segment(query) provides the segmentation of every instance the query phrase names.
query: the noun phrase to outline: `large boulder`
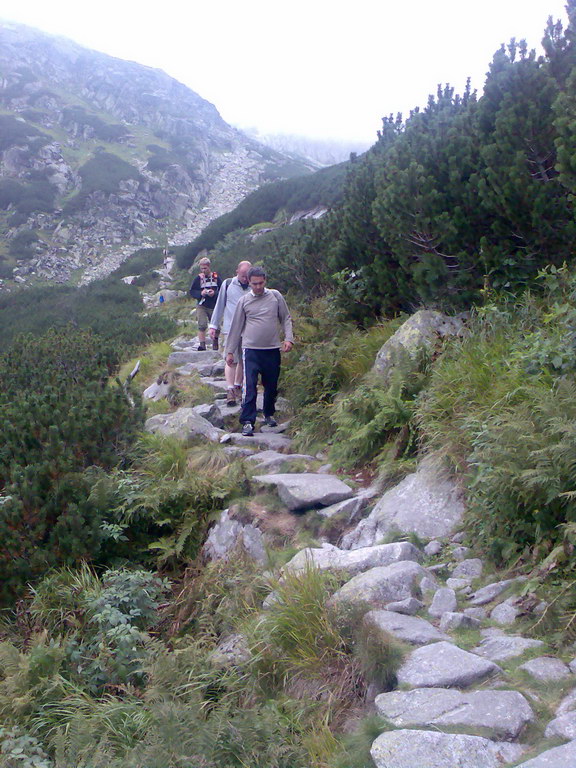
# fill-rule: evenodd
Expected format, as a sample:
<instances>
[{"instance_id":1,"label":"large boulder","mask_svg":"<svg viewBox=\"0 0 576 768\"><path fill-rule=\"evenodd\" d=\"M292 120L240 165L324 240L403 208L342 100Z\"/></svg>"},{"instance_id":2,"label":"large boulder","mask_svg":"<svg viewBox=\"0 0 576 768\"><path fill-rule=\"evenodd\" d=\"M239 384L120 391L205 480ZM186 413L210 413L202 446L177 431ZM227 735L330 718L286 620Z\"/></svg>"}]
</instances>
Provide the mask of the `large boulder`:
<instances>
[{"instance_id":1,"label":"large boulder","mask_svg":"<svg viewBox=\"0 0 576 768\"><path fill-rule=\"evenodd\" d=\"M509 690L483 690L463 692L454 689L434 688L419 688L409 691L396 691L379 695L375 701L376 711L399 728L437 726L441 728L447 726L472 729L476 735L479 731L489 738L510 741L516 740L526 725L534 720L534 714L528 702L520 692Z\"/></svg>"},{"instance_id":2,"label":"large boulder","mask_svg":"<svg viewBox=\"0 0 576 768\"><path fill-rule=\"evenodd\" d=\"M464 511L461 491L452 480L439 470L433 458L429 457L421 462L416 472L409 475L396 486L385 493L376 504L369 516L363 520L349 533L343 538L342 547L349 549L372 545L391 531L400 531L404 533L414 533L422 539L433 539L446 536L453 532L461 523Z\"/></svg>"},{"instance_id":3,"label":"large boulder","mask_svg":"<svg viewBox=\"0 0 576 768\"><path fill-rule=\"evenodd\" d=\"M400 360L404 360L408 357L414 359L422 348L432 350L438 341L450 336L462 335L465 329L463 317L449 317L437 311L429 310L420 310L410 317L382 347L377 354L373 369L385 379L389 379L391 373Z\"/></svg>"},{"instance_id":4,"label":"large boulder","mask_svg":"<svg viewBox=\"0 0 576 768\"><path fill-rule=\"evenodd\" d=\"M352 576L378 566L385 566L394 562L407 561L419 561L422 557L421 552L413 545L407 542L400 542L359 549L353 551L340 549L330 544L325 544L320 548L307 548L297 553L284 567L284 571L298 571L311 566L322 570L343 571Z\"/></svg>"},{"instance_id":5,"label":"large boulder","mask_svg":"<svg viewBox=\"0 0 576 768\"><path fill-rule=\"evenodd\" d=\"M191 408L181 408L172 413L158 414L146 420L145 425L145 430L152 433L175 437L183 441L188 441L195 437L203 437L213 442L218 442L224 433L215 427Z\"/></svg>"},{"instance_id":6,"label":"large boulder","mask_svg":"<svg viewBox=\"0 0 576 768\"><path fill-rule=\"evenodd\" d=\"M330 474L308 473L297 473L295 474L273 474L256 476L252 479L259 483L276 486L279 496L290 510L303 510L323 506L327 506L351 497L353 493L352 489L342 481ZM273 435L278 439L281 435Z\"/></svg>"},{"instance_id":7,"label":"large boulder","mask_svg":"<svg viewBox=\"0 0 576 768\"><path fill-rule=\"evenodd\" d=\"M331 602L336 605L363 605L373 609L382 609L388 603L412 597L418 590L418 584L429 573L417 563L412 561L402 561L385 566L375 567L354 577L341 587L331 598Z\"/></svg>"},{"instance_id":8,"label":"large boulder","mask_svg":"<svg viewBox=\"0 0 576 768\"><path fill-rule=\"evenodd\" d=\"M371 749L371 756L377 768L501 768L505 764L520 758L524 749L518 745L501 742L494 742L481 737L461 734L452 734L423 730L397 730L383 733L374 742Z\"/></svg>"},{"instance_id":9,"label":"large boulder","mask_svg":"<svg viewBox=\"0 0 576 768\"><path fill-rule=\"evenodd\" d=\"M415 687L468 687L498 673L502 670L491 661L481 658L474 654L463 650L449 642L443 641L418 648L409 656L399 670L397 675L399 683Z\"/></svg>"},{"instance_id":10,"label":"large boulder","mask_svg":"<svg viewBox=\"0 0 576 768\"><path fill-rule=\"evenodd\" d=\"M176 350L170 354L167 361L169 366L183 366L187 364L201 365L214 364L222 359L220 353L215 351L209 350L201 351L190 349Z\"/></svg>"},{"instance_id":11,"label":"large boulder","mask_svg":"<svg viewBox=\"0 0 576 768\"><path fill-rule=\"evenodd\" d=\"M264 565L268 559L264 546L262 533L259 529L251 524L244 525L237 520L231 518L228 510L224 510L221 515L220 520L210 529L209 534L203 548L203 555L210 560L227 560L241 549L255 561Z\"/></svg>"}]
</instances>

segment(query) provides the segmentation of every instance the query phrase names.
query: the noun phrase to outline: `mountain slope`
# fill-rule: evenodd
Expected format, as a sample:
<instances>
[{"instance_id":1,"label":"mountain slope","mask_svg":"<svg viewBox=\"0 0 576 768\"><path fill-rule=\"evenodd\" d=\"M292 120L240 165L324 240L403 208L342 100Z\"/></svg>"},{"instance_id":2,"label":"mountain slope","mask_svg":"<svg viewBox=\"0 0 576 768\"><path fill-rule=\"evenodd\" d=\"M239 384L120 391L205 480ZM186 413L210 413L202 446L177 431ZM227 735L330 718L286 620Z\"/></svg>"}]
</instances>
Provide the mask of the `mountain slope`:
<instances>
[{"instance_id":1,"label":"mountain slope","mask_svg":"<svg viewBox=\"0 0 576 768\"><path fill-rule=\"evenodd\" d=\"M54 37L20 25L0 21L0 279L29 282L40 279L70 280L75 270L90 268L92 274L104 273L118 264L136 245L166 244L173 234L185 229L190 241L211 218L233 208L248 193L264 182L309 172L310 165L285 156L250 139L224 122L214 106L164 72L86 49L66 39Z\"/></svg>"}]
</instances>

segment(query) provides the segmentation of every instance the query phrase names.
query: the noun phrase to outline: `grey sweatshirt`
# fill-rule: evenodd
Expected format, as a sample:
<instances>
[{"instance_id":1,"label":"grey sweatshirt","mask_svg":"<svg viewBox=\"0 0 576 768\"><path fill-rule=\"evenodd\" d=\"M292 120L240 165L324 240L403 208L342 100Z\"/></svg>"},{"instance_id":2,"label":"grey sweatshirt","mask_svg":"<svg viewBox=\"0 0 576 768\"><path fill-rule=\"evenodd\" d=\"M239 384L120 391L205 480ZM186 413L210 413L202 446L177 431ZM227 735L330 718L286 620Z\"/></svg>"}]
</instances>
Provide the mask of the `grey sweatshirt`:
<instances>
[{"instance_id":1,"label":"grey sweatshirt","mask_svg":"<svg viewBox=\"0 0 576 768\"><path fill-rule=\"evenodd\" d=\"M280 334L280 328L284 329L284 340L293 342L292 320L285 299L277 290L265 289L263 294L256 296L251 290L238 301L228 336L226 341L225 354L235 353L240 345L244 348L253 349L272 349L281 347Z\"/></svg>"},{"instance_id":2,"label":"grey sweatshirt","mask_svg":"<svg viewBox=\"0 0 576 768\"><path fill-rule=\"evenodd\" d=\"M229 281L224 281L218 294L218 298L216 302L209 327L217 330L222 329L223 333L228 334L238 300L249 292L249 286L243 287L236 275Z\"/></svg>"}]
</instances>

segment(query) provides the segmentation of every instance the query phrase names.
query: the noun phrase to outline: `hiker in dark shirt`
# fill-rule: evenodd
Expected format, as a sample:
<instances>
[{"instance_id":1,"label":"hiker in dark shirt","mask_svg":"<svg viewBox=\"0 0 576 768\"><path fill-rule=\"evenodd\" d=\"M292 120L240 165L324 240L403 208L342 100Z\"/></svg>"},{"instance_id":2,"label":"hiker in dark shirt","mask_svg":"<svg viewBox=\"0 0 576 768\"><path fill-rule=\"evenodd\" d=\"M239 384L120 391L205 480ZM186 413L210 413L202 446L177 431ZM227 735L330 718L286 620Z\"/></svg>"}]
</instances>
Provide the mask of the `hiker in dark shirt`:
<instances>
[{"instance_id":1,"label":"hiker in dark shirt","mask_svg":"<svg viewBox=\"0 0 576 768\"><path fill-rule=\"evenodd\" d=\"M216 303L219 289L222 281L216 272L211 271L211 260L205 257L199 261L199 273L192 283L189 293L194 298L198 300L197 310L198 332L199 345L197 350L202 351L206 350L206 331ZM217 339L213 341L213 348L218 350L218 342Z\"/></svg>"}]
</instances>

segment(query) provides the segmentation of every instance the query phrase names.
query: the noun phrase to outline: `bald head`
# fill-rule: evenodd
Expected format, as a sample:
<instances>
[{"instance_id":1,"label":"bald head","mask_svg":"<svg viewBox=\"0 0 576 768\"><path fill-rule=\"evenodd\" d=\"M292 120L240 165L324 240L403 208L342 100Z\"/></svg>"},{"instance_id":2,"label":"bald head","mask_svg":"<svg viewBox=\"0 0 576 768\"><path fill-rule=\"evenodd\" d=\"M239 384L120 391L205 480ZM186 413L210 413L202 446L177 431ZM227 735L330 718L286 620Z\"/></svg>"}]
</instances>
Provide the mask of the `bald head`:
<instances>
[{"instance_id":1,"label":"bald head","mask_svg":"<svg viewBox=\"0 0 576 768\"><path fill-rule=\"evenodd\" d=\"M236 274L240 282L245 285L248 283L248 272L252 265L249 261L241 261L238 265L236 270Z\"/></svg>"}]
</instances>

